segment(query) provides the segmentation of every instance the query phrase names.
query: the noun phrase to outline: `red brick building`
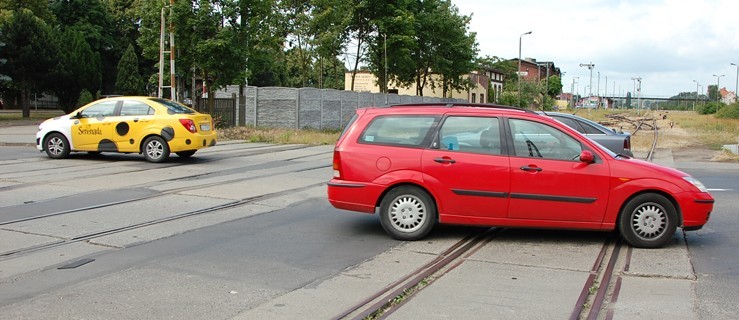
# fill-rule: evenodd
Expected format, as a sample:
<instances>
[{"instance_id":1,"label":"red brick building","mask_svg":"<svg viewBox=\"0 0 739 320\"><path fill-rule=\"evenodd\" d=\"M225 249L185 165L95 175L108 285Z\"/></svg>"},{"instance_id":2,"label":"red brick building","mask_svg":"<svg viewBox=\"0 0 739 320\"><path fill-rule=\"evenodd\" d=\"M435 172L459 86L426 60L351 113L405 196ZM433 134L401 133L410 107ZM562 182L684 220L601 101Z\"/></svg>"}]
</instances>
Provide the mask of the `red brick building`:
<instances>
[{"instance_id":1,"label":"red brick building","mask_svg":"<svg viewBox=\"0 0 739 320\"><path fill-rule=\"evenodd\" d=\"M548 77L555 75L561 78L561 72L559 68L555 66L554 62L537 62L536 59L530 58L525 58L520 61L520 67L519 72L522 72L523 75L521 79L525 81L534 81L538 82L547 78ZM518 65L518 59L516 58L512 60Z\"/></svg>"}]
</instances>

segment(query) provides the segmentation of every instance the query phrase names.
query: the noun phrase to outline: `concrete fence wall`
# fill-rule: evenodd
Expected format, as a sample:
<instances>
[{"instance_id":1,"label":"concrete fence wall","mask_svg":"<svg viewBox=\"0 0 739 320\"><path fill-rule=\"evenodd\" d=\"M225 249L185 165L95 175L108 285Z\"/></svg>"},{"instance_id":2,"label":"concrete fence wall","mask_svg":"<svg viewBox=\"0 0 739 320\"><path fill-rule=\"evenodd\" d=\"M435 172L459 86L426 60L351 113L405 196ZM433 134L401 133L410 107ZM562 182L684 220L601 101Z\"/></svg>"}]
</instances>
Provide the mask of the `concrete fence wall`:
<instances>
[{"instance_id":1,"label":"concrete fence wall","mask_svg":"<svg viewBox=\"0 0 739 320\"><path fill-rule=\"evenodd\" d=\"M373 93L357 92L329 89L303 88L266 87L246 87L242 96L238 96L238 86L231 86L216 93L216 98L228 98L236 96L236 114L233 118L238 120L235 125L248 125L266 127L291 128L300 129L308 128L317 129L341 129L349 121L357 108L404 103L459 102L464 100Z\"/></svg>"}]
</instances>

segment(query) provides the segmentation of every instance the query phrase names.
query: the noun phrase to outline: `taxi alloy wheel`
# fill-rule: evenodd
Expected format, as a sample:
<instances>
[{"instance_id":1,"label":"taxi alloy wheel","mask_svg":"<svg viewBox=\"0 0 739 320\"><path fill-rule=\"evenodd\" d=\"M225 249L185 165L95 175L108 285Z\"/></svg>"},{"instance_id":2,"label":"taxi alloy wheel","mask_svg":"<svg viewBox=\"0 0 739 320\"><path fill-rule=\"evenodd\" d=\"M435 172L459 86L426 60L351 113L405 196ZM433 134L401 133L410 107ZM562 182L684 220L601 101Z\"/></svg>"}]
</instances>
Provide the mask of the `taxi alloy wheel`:
<instances>
[{"instance_id":1,"label":"taxi alloy wheel","mask_svg":"<svg viewBox=\"0 0 739 320\"><path fill-rule=\"evenodd\" d=\"M165 161L169 157L170 151L169 147L166 141L162 138L158 136L153 136L146 139L144 143L143 153L147 161L156 163Z\"/></svg>"},{"instance_id":2,"label":"taxi alloy wheel","mask_svg":"<svg viewBox=\"0 0 739 320\"><path fill-rule=\"evenodd\" d=\"M621 213L619 220L619 229L622 236L628 243L635 247L646 248L656 248L661 247L669 243L672 239L677 227L678 219L677 211L672 203L662 195L648 193L637 196L629 201Z\"/></svg>"},{"instance_id":3,"label":"taxi alloy wheel","mask_svg":"<svg viewBox=\"0 0 739 320\"><path fill-rule=\"evenodd\" d=\"M417 240L422 238L432 229L436 222L436 207L431 197L424 191L417 187L409 186L400 186L387 193L383 198L380 208L380 219L384 230L395 239L402 240Z\"/></svg>"},{"instance_id":4,"label":"taxi alloy wheel","mask_svg":"<svg viewBox=\"0 0 739 320\"><path fill-rule=\"evenodd\" d=\"M68 141L65 136L60 133L55 132L48 135L44 140L44 148L46 153L48 157L55 159L60 159L65 158L69 155L70 151L70 146Z\"/></svg>"}]
</instances>

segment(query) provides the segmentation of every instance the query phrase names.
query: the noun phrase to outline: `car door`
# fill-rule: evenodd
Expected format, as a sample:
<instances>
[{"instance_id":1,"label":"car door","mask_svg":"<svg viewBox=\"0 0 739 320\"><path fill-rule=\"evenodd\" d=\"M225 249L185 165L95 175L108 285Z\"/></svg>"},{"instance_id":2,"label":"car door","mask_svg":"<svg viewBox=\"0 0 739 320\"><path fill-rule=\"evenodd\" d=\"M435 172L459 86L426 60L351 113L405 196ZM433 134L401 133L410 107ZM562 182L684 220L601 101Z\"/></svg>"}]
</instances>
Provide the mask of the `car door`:
<instances>
[{"instance_id":1,"label":"car door","mask_svg":"<svg viewBox=\"0 0 739 320\"><path fill-rule=\"evenodd\" d=\"M155 109L142 101L136 100L124 100L120 108L120 114L117 118L114 125L113 138L121 152L138 152L141 141L144 135L143 133L148 127L154 119Z\"/></svg>"},{"instance_id":2,"label":"car door","mask_svg":"<svg viewBox=\"0 0 739 320\"><path fill-rule=\"evenodd\" d=\"M445 214L471 218L505 218L508 205L508 192L510 185L510 168L507 155L502 154L500 134L500 119L493 117L453 116L445 117L431 148L423 152L422 163L425 181L439 198L439 206L442 222Z\"/></svg>"},{"instance_id":3,"label":"car door","mask_svg":"<svg viewBox=\"0 0 739 320\"><path fill-rule=\"evenodd\" d=\"M609 194L609 168L602 159L590 164L579 161L579 155L583 148L583 143L565 132L548 124L525 119L508 119L508 129L511 148L511 182L510 201L508 217L514 219L566 221L600 222L605 212Z\"/></svg>"},{"instance_id":4,"label":"car door","mask_svg":"<svg viewBox=\"0 0 739 320\"><path fill-rule=\"evenodd\" d=\"M81 110L77 113L71 129L72 143L75 150L86 151L115 151L115 145L111 138L113 118L118 101L103 101L91 105Z\"/></svg>"}]
</instances>

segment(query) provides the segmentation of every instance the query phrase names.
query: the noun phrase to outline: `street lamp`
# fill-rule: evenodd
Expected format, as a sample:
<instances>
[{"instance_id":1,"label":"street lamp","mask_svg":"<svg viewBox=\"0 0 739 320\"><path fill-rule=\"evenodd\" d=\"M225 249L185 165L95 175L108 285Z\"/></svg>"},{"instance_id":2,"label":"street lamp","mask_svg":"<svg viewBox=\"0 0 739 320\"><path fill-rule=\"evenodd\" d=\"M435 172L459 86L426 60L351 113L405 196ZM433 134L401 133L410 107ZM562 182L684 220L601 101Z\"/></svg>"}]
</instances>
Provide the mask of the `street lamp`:
<instances>
[{"instance_id":1,"label":"street lamp","mask_svg":"<svg viewBox=\"0 0 739 320\"><path fill-rule=\"evenodd\" d=\"M517 72L518 78L517 76L518 82L518 105L521 106L521 51L522 37L525 35L531 34L532 32L533 31L528 31L528 32L521 34L519 38L519 47L518 64L518 68Z\"/></svg>"},{"instance_id":2,"label":"street lamp","mask_svg":"<svg viewBox=\"0 0 739 320\"><path fill-rule=\"evenodd\" d=\"M574 77L572 82L571 89L572 102L571 107L573 109L575 109L575 92L574 94L575 85L576 81L580 78L578 77Z\"/></svg>"},{"instance_id":3,"label":"street lamp","mask_svg":"<svg viewBox=\"0 0 739 320\"><path fill-rule=\"evenodd\" d=\"M693 111L695 111L695 107L697 103L698 99L699 89L699 82L696 80L694 80L692 81L696 83L696 94L695 101L693 107Z\"/></svg>"},{"instance_id":4,"label":"street lamp","mask_svg":"<svg viewBox=\"0 0 739 320\"><path fill-rule=\"evenodd\" d=\"M717 78L717 85L716 89L717 97L717 102L720 101L720 77L726 76L724 75L714 75L716 74L712 75Z\"/></svg>"},{"instance_id":5,"label":"street lamp","mask_svg":"<svg viewBox=\"0 0 739 320\"><path fill-rule=\"evenodd\" d=\"M730 64L736 66L737 70L736 82L735 89L735 93L734 91L735 97L735 101L738 94L739 96L739 65L735 64L736 63L732 63Z\"/></svg>"}]
</instances>

